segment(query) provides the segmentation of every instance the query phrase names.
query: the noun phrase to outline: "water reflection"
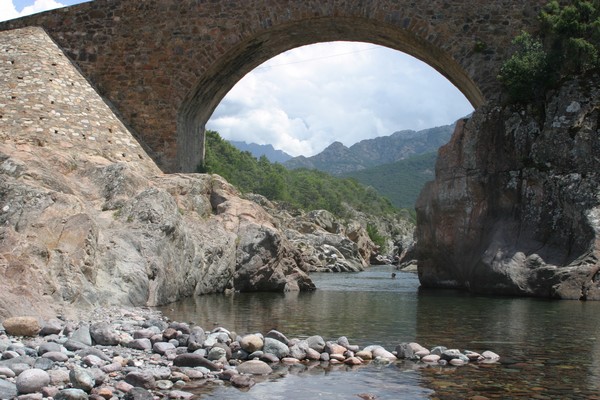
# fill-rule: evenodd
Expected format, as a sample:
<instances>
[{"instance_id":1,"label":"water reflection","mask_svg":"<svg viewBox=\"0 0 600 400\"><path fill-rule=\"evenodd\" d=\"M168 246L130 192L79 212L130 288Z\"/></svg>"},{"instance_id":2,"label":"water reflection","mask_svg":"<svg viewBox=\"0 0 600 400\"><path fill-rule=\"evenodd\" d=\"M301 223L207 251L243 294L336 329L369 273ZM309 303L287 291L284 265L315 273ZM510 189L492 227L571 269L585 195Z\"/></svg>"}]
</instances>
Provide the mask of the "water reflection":
<instances>
[{"instance_id":1,"label":"water reflection","mask_svg":"<svg viewBox=\"0 0 600 400\"><path fill-rule=\"evenodd\" d=\"M600 392L600 345L597 340L600 310L600 302L550 301L536 299L472 296L451 291L419 291L416 275L402 274L390 280L391 267L377 267L358 274L315 274L313 278L320 289L312 293L244 293L196 297L162 309L173 320L194 322L208 330L218 325L241 333L266 332L274 328L291 337L304 337L318 333L328 340L344 335L357 345L380 344L391 350L401 341L416 341L427 347L438 345L478 351L493 350L502 356L502 363L495 365L471 365L460 368L434 368L408 362L400 362L388 368L379 369L372 365L349 372L327 369L319 365L297 371L281 371L286 377L254 387L244 398L277 398L276 391L291 393L303 391L328 398L342 398L355 397L361 389L377 387L377 398L394 398L399 388L412 388L406 398L430 398L433 389L437 398L466 398L477 395L493 398L593 398ZM237 389L223 387L211 392L211 396L233 398L240 394ZM265 396L266 391L272 391L273 396Z\"/></svg>"}]
</instances>

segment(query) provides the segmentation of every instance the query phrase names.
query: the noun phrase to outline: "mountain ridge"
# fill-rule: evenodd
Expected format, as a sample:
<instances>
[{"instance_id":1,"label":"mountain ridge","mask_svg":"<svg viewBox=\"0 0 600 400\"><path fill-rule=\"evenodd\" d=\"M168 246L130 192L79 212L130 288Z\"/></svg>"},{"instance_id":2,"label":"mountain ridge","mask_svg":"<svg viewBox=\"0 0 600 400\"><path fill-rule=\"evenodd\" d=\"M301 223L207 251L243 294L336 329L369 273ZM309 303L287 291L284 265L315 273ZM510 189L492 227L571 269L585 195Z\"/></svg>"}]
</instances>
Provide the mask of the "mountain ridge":
<instances>
[{"instance_id":1,"label":"mountain ridge","mask_svg":"<svg viewBox=\"0 0 600 400\"><path fill-rule=\"evenodd\" d=\"M229 140L230 143L241 151L247 151L251 153L254 157L259 158L264 155L269 161L283 163L293 158L294 157L285 152L281 150L276 149L270 144L262 145L255 143L248 143L244 141L237 141Z\"/></svg>"},{"instance_id":2,"label":"mountain ridge","mask_svg":"<svg viewBox=\"0 0 600 400\"><path fill-rule=\"evenodd\" d=\"M407 158L437 151L439 147L448 142L454 129L455 123L443 126L426 129L418 131L410 130L397 131L388 136L384 136L360 141L351 146L347 147L338 141L334 142L317 155L309 157L301 156L292 158L283 163L286 168L291 169L305 168L310 169L317 169L337 176L378 166L384 164L390 164Z\"/></svg>"}]
</instances>

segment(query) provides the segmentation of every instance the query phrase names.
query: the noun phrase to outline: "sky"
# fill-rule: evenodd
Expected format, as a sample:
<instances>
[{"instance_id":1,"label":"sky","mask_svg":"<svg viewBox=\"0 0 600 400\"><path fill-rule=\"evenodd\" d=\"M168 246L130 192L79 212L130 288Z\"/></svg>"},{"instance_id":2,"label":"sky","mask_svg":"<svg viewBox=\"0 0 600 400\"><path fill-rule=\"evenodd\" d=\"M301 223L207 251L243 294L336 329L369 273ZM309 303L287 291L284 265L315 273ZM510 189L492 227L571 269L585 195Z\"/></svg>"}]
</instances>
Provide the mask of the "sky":
<instances>
[{"instance_id":1,"label":"sky","mask_svg":"<svg viewBox=\"0 0 600 400\"><path fill-rule=\"evenodd\" d=\"M349 146L361 140L389 135L396 131L407 129L419 130L452 123L473 111L466 97L439 73L421 61L398 51L368 43L348 42L329 42L296 48L272 58L248 74L225 96L205 127L217 131L226 139L273 145L293 156L311 156L321 151L335 140ZM50 9L84 2L80 0L0 0L0 21Z\"/></svg>"}]
</instances>

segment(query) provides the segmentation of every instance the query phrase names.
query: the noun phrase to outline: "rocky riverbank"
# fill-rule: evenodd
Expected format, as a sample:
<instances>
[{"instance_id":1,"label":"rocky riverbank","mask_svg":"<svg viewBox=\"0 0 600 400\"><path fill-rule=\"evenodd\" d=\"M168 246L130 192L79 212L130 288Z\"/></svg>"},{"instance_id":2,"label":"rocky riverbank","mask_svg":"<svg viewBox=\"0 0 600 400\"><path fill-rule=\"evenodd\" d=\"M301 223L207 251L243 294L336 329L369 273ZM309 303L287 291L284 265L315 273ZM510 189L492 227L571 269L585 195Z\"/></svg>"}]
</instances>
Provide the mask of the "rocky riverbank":
<instances>
[{"instance_id":1,"label":"rocky riverbank","mask_svg":"<svg viewBox=\"0 0 600 400\"><path fill-rule=\"evenodd\" d=\"M399 343L393 352L378 346L357 347L343 337L331 342L317 335L301 339L288 337L277 331L239 335L222 327L207 332L201 327L179 322L169 321L156 311L145 308L103 308L90 313L88 320L79 322L57 319L40 322L36 317L15 317L4 320L0 330L0 366L0 398L14 398L28 400L48 398L61 399L150 399L163 398L184 399L193 397L194 389L212 382L222 382L244 390L253 386L256 381L296 365L303 365L309 368L333 369L337 366L352 367L373 363L382 366L394 363L399 359L411 360L423 366L460 366L470 362L494 363L498 361L499 356L489 351L481 353L436 347L429 350L416 343Z\"/></svg>"}]
</instances>

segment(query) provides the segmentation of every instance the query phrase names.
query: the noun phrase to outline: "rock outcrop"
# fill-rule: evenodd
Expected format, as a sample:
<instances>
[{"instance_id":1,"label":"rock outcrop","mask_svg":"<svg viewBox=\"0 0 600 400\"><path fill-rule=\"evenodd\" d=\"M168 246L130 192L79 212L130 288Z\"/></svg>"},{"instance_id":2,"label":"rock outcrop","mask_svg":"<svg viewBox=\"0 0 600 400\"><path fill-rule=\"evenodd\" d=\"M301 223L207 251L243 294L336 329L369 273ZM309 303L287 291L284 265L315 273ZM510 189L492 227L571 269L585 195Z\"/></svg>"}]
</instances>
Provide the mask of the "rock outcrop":
<instances>
[{"instance_id":1,"label":"rock outcrop","mask_svg":"<svg viewBox=\"0 0 600 400\"><path fill-rule=\"evenodd\" d=\"M227 290L298 290L314 288L295 250L262 207L240 197L234 188L218 176L196 174L164 175L131 134L43 30L35 27L0 33L0 86L5 95L0 102L0 308L0 316L69 314L73 311L101 305L157 305L175 301L183 297Z\"/></svg>"},{"instance_id":2,"label":"rock outcrop","mask_svg":"<svg viewBox=\"0 0 600 400\"><path fill-rule=\"evenodd\" d=\"M560 89L548 96L544 110L512 107L485 107L477 110L470 119L459 123L450 142L440 150L436 170L436 180L424 189L418 202L417 242L419 258L419 278L423 286L468 289L472 292L574 299L600 299L600 136L598 123L600 115L600 77L593 75L564 83Z\"/></svg>"}]
</instances>

